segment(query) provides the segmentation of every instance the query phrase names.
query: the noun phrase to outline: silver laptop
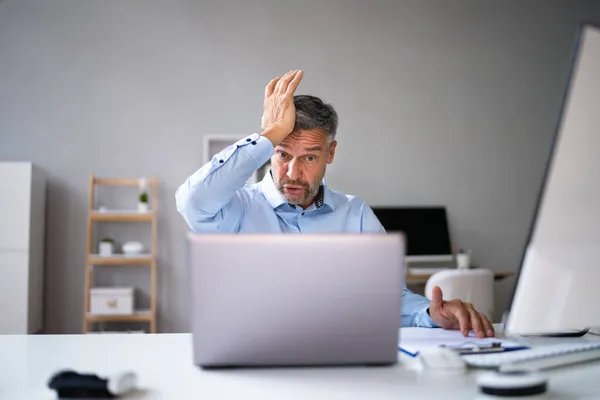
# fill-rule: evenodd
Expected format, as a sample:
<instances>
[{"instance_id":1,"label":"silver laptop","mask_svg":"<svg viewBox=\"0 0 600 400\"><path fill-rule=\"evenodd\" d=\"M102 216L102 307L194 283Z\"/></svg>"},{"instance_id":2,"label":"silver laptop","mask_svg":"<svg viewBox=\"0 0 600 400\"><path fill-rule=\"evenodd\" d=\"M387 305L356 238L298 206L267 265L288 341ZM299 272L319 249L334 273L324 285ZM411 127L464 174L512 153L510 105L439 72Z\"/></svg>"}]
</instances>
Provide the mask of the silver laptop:
<instances>
[{"instance_id":1,"label":"silver laptop","mask_svg":"<svg viewBox=\"0 0 600 400\"><path fill-rule=\"evenodd\" d=\"M401 307L401 296L404 279L405 240L401 234L190 234L188 238L190 247L189 270L191 297L191 329L193 340L193 363L204 368L220 367L350 365L355 364L393 364L397 362Z\"/></svg>"}]
</instances>

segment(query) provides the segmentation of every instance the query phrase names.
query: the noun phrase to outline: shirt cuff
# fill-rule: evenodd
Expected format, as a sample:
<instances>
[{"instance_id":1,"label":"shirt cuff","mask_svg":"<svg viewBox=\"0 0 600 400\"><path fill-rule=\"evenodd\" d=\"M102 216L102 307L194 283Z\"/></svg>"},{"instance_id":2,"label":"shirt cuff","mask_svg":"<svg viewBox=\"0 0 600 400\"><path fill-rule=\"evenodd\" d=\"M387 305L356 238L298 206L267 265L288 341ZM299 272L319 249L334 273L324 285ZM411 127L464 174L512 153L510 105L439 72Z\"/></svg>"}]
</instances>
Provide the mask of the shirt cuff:
<instances>
[{"instance_id":1,"label":"shirt cuff","mask_svg":"<svg viewBox=\"0 0 600 400\"><path fill-rule=\"evenodd\" d=\"M274 146L270 140L259 134L255 133L242 139L235 143L237 148L244 151L251 156L254 161L257 169L258 168L262 167L271 157L274 153Z\"/></svg>"},{"instance_id":2,"label":"shirt cuff","mask_svg":"<svg viewBox=\"0 0 600 400\"><path fill-rule=\"evenodd\" d=\"M420 327L435 328L439 328L439 326L433 322L433 321L427 311L428 307L426 307L418 312L415 318L415 326Z\"/></svg>"}]
</instances>

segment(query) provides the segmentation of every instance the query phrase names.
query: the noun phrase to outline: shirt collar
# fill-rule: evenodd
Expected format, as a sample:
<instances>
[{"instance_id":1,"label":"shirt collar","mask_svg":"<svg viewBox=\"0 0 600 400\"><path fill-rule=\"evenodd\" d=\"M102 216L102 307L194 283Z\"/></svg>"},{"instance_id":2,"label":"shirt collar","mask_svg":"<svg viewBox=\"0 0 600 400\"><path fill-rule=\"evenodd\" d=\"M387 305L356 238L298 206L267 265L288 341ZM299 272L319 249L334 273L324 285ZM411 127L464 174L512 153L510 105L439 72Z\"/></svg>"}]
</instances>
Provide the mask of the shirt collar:
<instances>
[{"instance_id":1,"label":"shirt collar","mask_svg":"<svg viewBox=\"0 0 600 400\"><path fill-rule=\"evenodd\" d=\"M272 175L272 171L269 169L259 184L266 199L273 208L273 210L282 205L286 204L291 208L296 210L297 206L287 202L281 193L276 188ZM325 179L323 179L316 197L314 204L316 209L323 209L326 205L332 210L334 210L334 206L331 194L325 182Z\"/></svg>"}]
</instances>

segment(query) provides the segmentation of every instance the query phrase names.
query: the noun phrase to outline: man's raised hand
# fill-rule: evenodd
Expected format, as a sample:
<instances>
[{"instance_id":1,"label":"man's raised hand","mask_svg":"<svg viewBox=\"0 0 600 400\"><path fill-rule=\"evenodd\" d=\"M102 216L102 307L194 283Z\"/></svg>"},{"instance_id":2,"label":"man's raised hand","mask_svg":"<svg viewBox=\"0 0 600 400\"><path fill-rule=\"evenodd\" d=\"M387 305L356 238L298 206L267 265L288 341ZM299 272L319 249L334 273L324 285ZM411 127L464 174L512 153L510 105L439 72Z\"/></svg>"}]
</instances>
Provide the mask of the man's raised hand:
<instances>
[{"instance_id":1,"label":"man's raised hand","mask_svg":"<svg viewBox=\"0 0 600 400\"><path fill-rule=\"evenodd\" d=\"M271 80L267 85L265 89L265 96L263 106L262 126L264 136L268 138L276 146L282 141L292 132L295 125L295 117L294 94L303 76L303 71L299 70L291 70L282 77Z\"/></svg>"}]
</instances>

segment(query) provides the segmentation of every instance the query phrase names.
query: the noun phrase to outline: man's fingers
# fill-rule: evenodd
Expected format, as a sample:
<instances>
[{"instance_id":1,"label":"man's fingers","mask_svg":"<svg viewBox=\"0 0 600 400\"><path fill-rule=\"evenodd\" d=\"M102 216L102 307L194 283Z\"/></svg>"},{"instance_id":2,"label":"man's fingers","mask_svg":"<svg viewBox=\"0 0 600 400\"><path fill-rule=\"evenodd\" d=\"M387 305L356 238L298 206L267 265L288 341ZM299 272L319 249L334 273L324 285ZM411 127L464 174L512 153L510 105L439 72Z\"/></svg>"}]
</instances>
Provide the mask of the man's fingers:
<instances>
[{"instance_id":1,"label":"man's fingers","mask_svg":"<svg viewBox=\"0 0 600 400\"><path fill-rule=\"evenodd\" d=\"M286 93L291 94L293 94L298 86L301 80L303 75L303 71L302 70L298 70L294 77L289 84Z\"/></svg>"},{"instance_id":2,"label":"man's fingers","mask_svg":"<svg viewBox=\"0 0 600 400\"><path fill-rule=\"evenodd\" d=\"M295 76L297 73L296 69L289 72L280 80L277 85L277 91L282 94L286 93L288 86L290 82Z\"/></svg>"},{"instance_id":3,"label":"man's fingers","mask_svg":"<svg viewBox=\"0 0 600 400\"><path fill-rule=\"evenodd\" d=\"M454 313L455 317L457 318L459 323L460 329L464 336L468 336L468 333L470 329L470 315L466 308L462 305L458 305Z\"/></svg>"},{"instance_id":4,"label":"man's fingers","mask_svg":"<svg viewBox=\"0 0 600 400\"><path fill-rule=\"evenodd\" d=\"M495 331L493 325L486 316L480 313L483 323L485 331L488 337L494 337L495 335Z\"/></svg>"},{"instance_id":5,"label":"man's fingers","mask_svg":"<svg viewBox=\"0 0 600 400\"><path fill-rule=\"evenodd\" d=\"M269 82L266 87L265 90L265 98L267 98L273 94L275 87L277 83L280 79L281 78L277 77Z\"/></svg>"},{"instance_id":6,"label":"man's fingers","mask_svg":"<svg viewBox=\"0 0 600 400\"><path fill-rule=\"evenodd\" d=\"M441 288L439 286L435 286L432 292L432 296L431 300L430 307L441 307L441 306L443 302L443 296Z\"/></svg>"},{"instance_id":7,"label":"man's fingers","mask_svg":"<svg viewBox=\"0 0 600 400\"><path fill-rule=\"evenodd\" d=\"M486 336L484 329L483 322L479 313L477 312L471 307L469 311L471 323L471 325L477 337L482 338Z\"/></svg>"},{"instance_id":8,"label":"man's fingers","mask_svg":"<svg viewBox=\"0 0 600 400\"><path fill-rule=\"evenodd\" d=\"M284 84L288 85L287 84L285 81L285 80L293 71L293 70L288 72L281 77L276 84L274 91L279 92L281 92L281 86Z\"/></svg>"}]
</instances>

